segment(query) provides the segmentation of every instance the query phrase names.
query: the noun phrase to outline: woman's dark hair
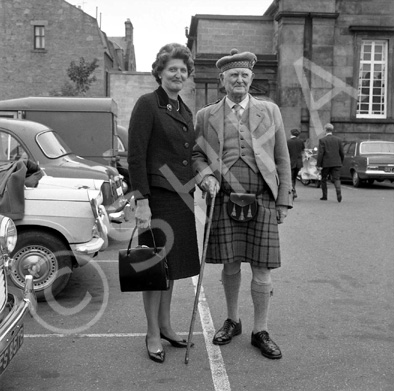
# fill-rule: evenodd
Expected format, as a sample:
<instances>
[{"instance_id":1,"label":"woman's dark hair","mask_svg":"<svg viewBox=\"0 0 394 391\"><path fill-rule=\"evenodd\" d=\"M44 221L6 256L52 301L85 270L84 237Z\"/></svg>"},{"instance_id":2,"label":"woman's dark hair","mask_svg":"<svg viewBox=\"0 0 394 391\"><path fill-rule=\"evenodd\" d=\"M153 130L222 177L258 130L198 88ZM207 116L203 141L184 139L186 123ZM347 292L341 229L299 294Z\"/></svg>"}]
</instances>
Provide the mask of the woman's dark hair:
<instances>
[{"instance_id":1,"label":"woman's dark hair","mask_svg":"<svg viewBox=\"0 0 394 391\"><path fill-rule=\"evenodd\" d=\"M172 59L178 59L183 60L187 68L188 72L188 76L190 76L194 70L194 63L191 52L186 46L176 43L171 43L162 47L158 53L155 61L152 65L152 74L155 78L157 82L161 85L161 80L159 77L159 75L165 67L168 61Z\"/></svg>"}]
</instances>

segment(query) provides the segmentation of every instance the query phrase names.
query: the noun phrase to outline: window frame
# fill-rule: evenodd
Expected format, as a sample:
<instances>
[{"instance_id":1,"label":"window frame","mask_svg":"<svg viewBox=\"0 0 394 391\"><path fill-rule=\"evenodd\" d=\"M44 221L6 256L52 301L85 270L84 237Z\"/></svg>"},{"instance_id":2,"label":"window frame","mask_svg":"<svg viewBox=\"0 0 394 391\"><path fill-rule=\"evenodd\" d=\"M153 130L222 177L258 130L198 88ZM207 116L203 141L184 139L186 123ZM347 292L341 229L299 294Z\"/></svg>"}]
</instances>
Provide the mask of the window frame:
<instances>
[{"instance_id":1,"label":"window frame","mask_svg":"<svg viewBox=\"0 0 394 391\"><path fill-rule=\"evenodd\" d=\"M34 50L46 50L45 41L46 36L45 33L45 26L43 25L35 25L33 26L34 46ZM37 45L38 41L41 44ZM37 30L39 30L39 33L37 33Z\"/></svg>"},{"instance_id":2,"label":"window frame","mask_svg":"<svg viewBox=\"0 0 394 391\"><path fill-rule=\"evenodd\" d=\"M353 85L355 90L358 94L359 72L360 66L361 44L363 40L371 40L378 41L383 40L388 41L387 76L387 109L385 118L367 117L369 118L361 118L357 116L357 103L358 95L355 96L352 100L351 107L351 119L357 123L391 123L394 117L394 97L390 92L393 87L394 89L394 28L386 28L379 26L350 26L349 29L354 35L353 78Z\"/></svg>"},{"instance_id":3,"label":"window frame","mask_svg":"<svg viewBox=\"0 0 394 391\"><path fill-rule=\"evenodd\" d=\"M362 39L360 43L358 60L357 87L356 118L384 119L388 118L388 80L389 58L389 39ZM374 104L373 100L374 96L374 70L380 65L384 71L382 79L384 84L383 89L383 94L382 113L372 113ZM361 73L367 71L362 68L363 64L370 67L370 85L367 87L369 91L368 98L368 113L358 113L358 106L364 103L359 103L360 93L364 86L360 85L361 77ZM371 47L371 60L366 60L365 58L361 58L362 53L365 53L363 49L370 44ZM383 45L382 56L382 60L376 60L373 58L376 52L378 45Z\"/></svg>"}]
</instances>

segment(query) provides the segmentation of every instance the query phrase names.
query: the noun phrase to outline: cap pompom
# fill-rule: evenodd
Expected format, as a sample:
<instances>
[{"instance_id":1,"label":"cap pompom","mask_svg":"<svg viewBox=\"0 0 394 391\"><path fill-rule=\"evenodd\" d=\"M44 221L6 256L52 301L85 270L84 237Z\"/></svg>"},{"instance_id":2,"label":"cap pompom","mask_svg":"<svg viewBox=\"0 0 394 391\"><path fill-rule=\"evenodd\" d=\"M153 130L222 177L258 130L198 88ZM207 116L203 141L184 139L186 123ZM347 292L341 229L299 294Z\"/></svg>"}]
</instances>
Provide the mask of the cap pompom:
<instances>
[{"instance_id":1,"label":"cap pompom","mask_svg":"<svg viewBox=\"0 0 394 391\"><path fill-rule=\"evenodd\" d=\"M231 48L230 55L233 55L238 53L238 49L234 48L232 50Z\"/></svg>"}]
</instances>

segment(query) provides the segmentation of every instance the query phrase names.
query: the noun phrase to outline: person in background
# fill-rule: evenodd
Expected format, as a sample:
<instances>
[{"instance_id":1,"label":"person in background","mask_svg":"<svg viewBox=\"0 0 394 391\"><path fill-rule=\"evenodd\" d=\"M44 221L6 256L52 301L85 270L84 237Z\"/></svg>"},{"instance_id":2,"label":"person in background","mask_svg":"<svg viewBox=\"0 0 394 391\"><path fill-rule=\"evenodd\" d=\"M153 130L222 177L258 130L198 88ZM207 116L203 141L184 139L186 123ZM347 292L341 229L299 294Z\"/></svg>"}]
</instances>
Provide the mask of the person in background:
<instances>
[{"instance_id":1,"label":"person in background","mask_svg":"<svg viewBox=\"0 0 394 391\"><path fill-rule=\"evenodd\" d=\"M159 85L155 91L141 96L134 106L130 120L128 142L128 161L130 182L136 201L135 219L139 230L139 245L153 246L150 230L145 229L152 225L156 244L159 248L173 241L171 249L166 248L170 282L170 289L166 291L143 291L143 300L147 321L146 346L149 358L155 362L164 363L165 353L161 340L167 340L173 347L183 348L187 347L187 342L178 336L172 327L170 318L171 302L174 280L190 277L198 274L200 269L194 211L193 193L195 188L192 167L192 150L195 140L195 135L191 110L186 105L179 95L188 78L195 68L191 53L187 47L173 42L161 48L152 67L152 73Z\"/></svg>"},{"instance_id":2,"label":"person in background","mask_svg":"<svg viewBox=\"0 0 394 391\"><path fill-rule=\"evenodd\" d=\"M197 183L204 192L208 193L208 214L211 207L211 197L216 196L206 258L207 263L223 264L222 281L227 307L227 318L222 327L214 334L213 345L224 345L230 343L233 337L241 334L242 330L238 301L241 283L241 262L250 263L252 271L251 293L254 310L254 322L251 337L251 344L259 349L262 355L270 359L278 359L282 357L281 348L272 340L268 330L268 311L273 290L271 276L271 270L281 266L278 226L284 220L293 201L291 183L290 161L282 118L278 106L271 102L256 99L248 93L254 76L252 69L257 60L256 56L250 52L239 53L233 49L230 54L218 60L216 64L220 71L220 79L225 88L227 96L215 103L203 108L197 113L196 124L196 143L193 154L193 167L197 175Z\"/></svg>"},{"instance_id":3,"label":"person in background","mask_svg":"<svg viewBox=\"0 0 394 391\"><path fill-rule=\"evenodd\" d=\"M297 176L299 172L303 165L302 156L303 151L304 153L305 147L304 142L299 138L300 132L298 129L293 129L290 131L291 137L287 141L288 150L289 150L291 169L291 174L292 184L293 198L297 198L296 188L296 182Z\"/></svg>"},{"instance_id":4,"label":"person in background","mask_svg":"<svg viewBox=\"0 0 394 391\"><path fill-rule=\"evenodd\" d=\"M329 175L334 184L336 191L337 199L338 203L342 201L340 174L340 169L342 166L344 158L344 154L342 142L339 138L333 135L334 126L328 122L324 127L325 132L325 136L319 140L318 154L317 159L317 167L321 167L321 180L322 196L319 200L327 200L327 179Z\"/></svg>"}]
</instances>

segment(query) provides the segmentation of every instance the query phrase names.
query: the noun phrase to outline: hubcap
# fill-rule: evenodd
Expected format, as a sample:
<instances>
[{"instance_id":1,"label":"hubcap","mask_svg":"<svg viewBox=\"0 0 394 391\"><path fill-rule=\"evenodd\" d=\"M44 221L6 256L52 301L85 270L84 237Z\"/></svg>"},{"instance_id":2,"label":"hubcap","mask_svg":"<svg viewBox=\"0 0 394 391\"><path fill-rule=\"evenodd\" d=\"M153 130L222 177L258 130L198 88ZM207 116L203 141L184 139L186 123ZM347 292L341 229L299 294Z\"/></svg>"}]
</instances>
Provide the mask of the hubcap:
<instances>
[{"instance_id":1,"label":"hubcap","mask_svg":"<svg viewBox=\"0 0 394 391\"><path fill-rule=\"evenodd\" d=\"M10 277L15 284L20 287L24 287L25 276L30 273L33 277L34 289L37 291L43 290L52 285L56 278L58 270L58 264L56 256L47 248L37 245L35 246L27 246L18 251L14 256L14 261Z\"/></svg>"}]
</instances>

